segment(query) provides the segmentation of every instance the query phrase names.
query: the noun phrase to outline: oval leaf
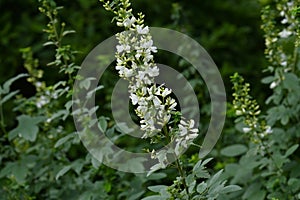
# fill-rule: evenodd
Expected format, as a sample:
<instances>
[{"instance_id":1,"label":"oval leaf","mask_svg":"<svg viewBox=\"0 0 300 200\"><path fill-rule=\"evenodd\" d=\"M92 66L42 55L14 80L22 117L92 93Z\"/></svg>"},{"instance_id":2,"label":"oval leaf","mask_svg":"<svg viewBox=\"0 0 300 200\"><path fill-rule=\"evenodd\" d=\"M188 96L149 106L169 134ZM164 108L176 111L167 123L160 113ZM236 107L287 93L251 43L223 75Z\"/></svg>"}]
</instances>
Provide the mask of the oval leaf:
<instances>
[{"instance_id":1,"label":"oval leaf","mask_svg":"<svg viewBox=\"0 0 300 200\"><path fill-rule=\"evenodd\" d=\"M220 153L225 156L232 157L238 156L246 152L249 149L244 145L240 144L236 144L234 145L233 145L223 148Z\"/></svg>"}]
</instances>

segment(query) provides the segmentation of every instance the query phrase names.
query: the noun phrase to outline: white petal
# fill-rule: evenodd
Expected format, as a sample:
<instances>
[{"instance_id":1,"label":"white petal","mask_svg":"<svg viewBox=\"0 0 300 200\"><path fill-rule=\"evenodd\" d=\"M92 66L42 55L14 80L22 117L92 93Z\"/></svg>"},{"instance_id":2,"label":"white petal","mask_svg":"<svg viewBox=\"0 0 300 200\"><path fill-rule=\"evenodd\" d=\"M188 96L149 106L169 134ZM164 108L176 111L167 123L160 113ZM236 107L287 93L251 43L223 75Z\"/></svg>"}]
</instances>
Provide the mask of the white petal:
<instances>
[{"instance_id":1,"label":"white petal","mask_svg":"<svg viewBox=\"0 0 300 200\"><path fill-rule=\"evenodd\" d=\"M251 131L252 129L248 127L244 127L243 130L244 133L247 133Z\"/></svg>"},{"instance_id":2,"label":"white petal","mask_svg":"<svg viewBox=\"0 0 300 200\"><path fill-rule=\"evenodd\" d=\"M172 90L167 88L166 87L162 93L162 97L166 97L167 95L171 94Z\"/></svg>"}]
</instances>

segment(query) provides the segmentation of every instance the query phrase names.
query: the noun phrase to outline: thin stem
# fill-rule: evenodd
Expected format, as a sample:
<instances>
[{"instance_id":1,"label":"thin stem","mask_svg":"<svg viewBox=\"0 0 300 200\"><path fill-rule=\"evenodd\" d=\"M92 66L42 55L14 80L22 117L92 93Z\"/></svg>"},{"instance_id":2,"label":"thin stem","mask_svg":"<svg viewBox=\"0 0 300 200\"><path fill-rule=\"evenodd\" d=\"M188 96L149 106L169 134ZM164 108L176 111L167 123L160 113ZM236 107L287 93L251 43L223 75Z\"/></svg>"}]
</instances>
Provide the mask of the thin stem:
<instances>
[{"instance_id":1,"label":"thin stem","mask_svg":"<svg viewBox=\"0 0 300 200\"><path fill-rule=\"evenodd\" d=\"M266 144L262 141L260 141L261 144L268 155L277 169L280 174L282 174L282 169L278 166L273 157L270 151L269 150L267 145L264 145Z\"/></svg>"},{"instance_id":2,"label":"thin stem","mask_svg":"<svg viewBox=\"0 0 300 200\"><path fill-rule=\"evenodd\" d=\"M185 174L181 165L178 159L176 159L176 165L182 179L182 182L186 191L188 198L189 200L190 198L190 196L186 182L186 179Z\"/></svg>"},{"instance_id":3,"label":"thin stem","mask_svg":"<svg viewBox=\"0 0 300 200\"><path fill-rule=\"evenodd\" d=\"M2 104L0 104L0 123L1 129L6 136L7 132L5 128L4 117ZM0 96L0 102L2 99L1 94Z\"/></svg>"},{"instance_id":4,"label":"thin stem","mask_svg":"<svg viewBox=\"0 0 300 200\"><path fill-rule=\"evenodd\" d=\"M182 182L186 192L189 200L191 199L188 189L188 187L186 183L186 179L184 171L182 166L179 161L179 159L175 154L173 151L173 155L175 159L176 167L182 179ZM171 140L169 134L169 133L166 126L163 126L163 131L166 137L167 141L167 142L171 142Z\"/></svg>"},{"instance_id":5,"label":"thin stem","mask_svg":"<svg viewBox=\"0 0 300 200\"><path fill-rule=\"evenodd\" d=\"M299 46L295 46L294 53L294 61L293 65L292 72L297 73L297 67L299 60L299 55L298 50L299 52Z\"/></svg>"}]
</instances>

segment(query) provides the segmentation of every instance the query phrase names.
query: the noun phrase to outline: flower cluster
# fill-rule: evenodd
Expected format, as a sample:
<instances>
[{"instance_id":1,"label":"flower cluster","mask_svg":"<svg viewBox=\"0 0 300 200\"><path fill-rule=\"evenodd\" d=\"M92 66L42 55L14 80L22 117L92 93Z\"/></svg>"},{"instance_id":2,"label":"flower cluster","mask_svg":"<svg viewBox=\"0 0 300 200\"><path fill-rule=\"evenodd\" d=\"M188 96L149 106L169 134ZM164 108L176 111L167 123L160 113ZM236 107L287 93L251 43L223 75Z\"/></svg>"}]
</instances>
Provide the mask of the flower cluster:
<instances>
[{"instance_id":1,"label":"flower cluster","mask_svg":"<svg viewBox=\"0 0 300 200\"><path fill-rule=\"evenodd\" d=\"M154 78L159 75L159 69L154 61L153 54L157 52L157 48L153 45L153 41L149 31L149 27L143 24L143 15L140 13L138 18L134 17L129 8L130 4L127 0L120 0L116 5L121 6L117 8L107 1L104 6L108 10L113 11L116 15L117 25L124 28L126 30L117 34L118 45L116 47L117 52L116 53L117 63L116 68L120 76L129 82L129 88L130 98L133 105L136 106L135 112L140 119L141 129L145 132L142 138L151 138L159 134L167 134L161 130L166 127L171 118L177 104L175 100L170 95L173 91L163 85L156 85ZM195 124L194 120L185 121L185 119L181 119L180 124L176 127L168 127L169 132L176 133L171 136L169 143L170 142L176 141L176 155L179 155L183 148L187 148L188 146L197 136L198 129L194 128ZM159 158L159 163L163 163L166 158L161 151L152 157ZM160 166L164 168L165 164Z\"/></svg>"},{"instance_id":2,"label":"flower cluster","mask_svg":"<svg viewBox=\"0 0 300 200\"><path fill-rule=\"evenodd\" d=\"M242 129L243 132L248 135L253 142L257 143L262 141L262 139L273 132L271 126L267 125L265 121L260 116L261 111L258 104L255 99L252 98L249 93L250 89L250 84L245 82L243 77L236 73L231 77L231 81L233 84L233 89L234 91L233 96L234 98L233 103L233 107L235 111L235 114L239 117L236 122L242 122L244 127Z\"/></svg>"},{"instance_id":3,"label":"flower cluster","mask_svg":"<svg viewBox=\"0 0 300 200\"><path fill-rule=\"evenodd\" d=\"M136 18L132 16L131 18L125 18L123 23L118 22L118 25L130 29L128 30L117 34L117 38L120 43L116 46L117 50L116 56L117 60L116 70L117 69L120 76L129 81L129 88L131 103L136 106L136 114L140 117L141 129L145 131L143 138L152 137L161 131L162 127L170 120L172 111L174 111L177 102L169 96L172 91L162 85L158 86L155 85L154 77L159 76L159 70L154 62L152 53L157 52L157 48L153 46L153 41L149 32L149 28L146 26L136 24Z\"/></svg>"},{"instance_id":4,"label":"flower cluster","mask_svg":"<svg viewBox=\"0 0 300 200\"><path fill-rule=\"evenodd\" d=\"M273 65L268 68L271 72L275 71L276 75L276 79L270 82L270 89L274 89L281 84L285 78L285 74L291 72L295 71L295 64L297 61L297 53L299 46L300 37L299 30L299 23L297 15L292 12L293 10L297 8L296 1L283 1L279 3L274 4L275 8L274 10L269 6L263 9L263 13L262 17L263 23L262 27L266 34L265 36L266 52L268 60ZM294 54L288 53L286 49L287 43L292 47L294 44ZM280 17L280 21L277 22L278 15ZM278 66L276 70L275 70L274 66ZM277 13L273 13L275 9ZM275 20L270 20L271 17Z\"/></svg>"}]
</instances>

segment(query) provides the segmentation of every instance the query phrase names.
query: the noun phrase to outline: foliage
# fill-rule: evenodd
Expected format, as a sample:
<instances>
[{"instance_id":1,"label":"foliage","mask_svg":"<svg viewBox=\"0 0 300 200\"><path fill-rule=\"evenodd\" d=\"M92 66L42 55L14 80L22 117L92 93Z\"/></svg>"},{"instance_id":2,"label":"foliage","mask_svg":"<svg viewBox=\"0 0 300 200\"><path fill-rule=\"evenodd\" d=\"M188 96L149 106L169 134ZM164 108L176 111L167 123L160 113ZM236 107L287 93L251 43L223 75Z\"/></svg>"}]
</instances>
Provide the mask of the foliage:
<instances>
[{"instance_id":1,"label":"foliage","mask_svg":"<svg viewBox=\"0 0 300 200\"><path fill-rule=\"evenodd\" d=\"M146 200L157 199L300 199L299 141L300 83L300 19L299 2L295 0L260 0L261 7L254 1L225 1L218 0L201 2L173 1L136 1L116 0L105 4L107 9L113 10L112 14L104 11L96 1L60 2L64 9L53 0L40 0L39 2L29 1L15 1L16 7L9 1L0 1L2 16L0 20L4 27L0 32L0 44L2 49L7 49L1 54L0 93L0 199L142 199ZM83 80L76 75L81 61L94 44L117 32L121 32L122 27L116 27L110 22L113 17L119 25L128 19L127 12L122 13L122 5L128 12L129 6L133 6L132 16L141 9L146 15L139 14L138 24L142 32L146 30L144 24L171 27L186 33L197 39L212 55L219 66L227 87L229 87L227 76L232 73L231 80L233 87L232 104L228 103L229 107L228 116L222 139L208 159L199 160L197 153L199 149L199 145L194 145L172 165L156 168L149 174L128 174L106 167L90 155L81 143L73 121L72 105L73 85L76 80L81 80L81 88L89 88L90 80ZM137 151L144 143L134 140L129 141L122 130L116 126L108 108L113 88L112 84L117 80L117 72L111 68L104 76L95 92L103 108L96 107L100 130L111 135L112 142L133 146ZM209 96L204 88L204 83L185 59L171 57L163 52L158 54L155 61L168 61L184 74L196 91L201 107L200 137L193 142L200 143L207 127L210 115ZM160 143L166 134L177 134L167 129L154 139L154 143ZM259 23L264 33L266 62L264 58L261 32L258 29ZM172 110L171 114L174 119L181 114ZM267 66L264 71L268 76L261 73L262 66ZM174 130L179 130L180 123L178 120ZM97 123L85 118L88 124ZM249 83L244 82L249 79L252 86L251 93ZM161 92L168 92L168 88L163 88ZM236 71L243 73L244 78L239 75ZM259 18L259 10L261 10L261 22ZM44 35L39 33L44 29ZM120 41L123 35L119 34ZM250 79L255 76L255 81Z\"/></svg>"}]
</instances>

